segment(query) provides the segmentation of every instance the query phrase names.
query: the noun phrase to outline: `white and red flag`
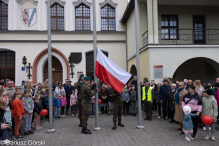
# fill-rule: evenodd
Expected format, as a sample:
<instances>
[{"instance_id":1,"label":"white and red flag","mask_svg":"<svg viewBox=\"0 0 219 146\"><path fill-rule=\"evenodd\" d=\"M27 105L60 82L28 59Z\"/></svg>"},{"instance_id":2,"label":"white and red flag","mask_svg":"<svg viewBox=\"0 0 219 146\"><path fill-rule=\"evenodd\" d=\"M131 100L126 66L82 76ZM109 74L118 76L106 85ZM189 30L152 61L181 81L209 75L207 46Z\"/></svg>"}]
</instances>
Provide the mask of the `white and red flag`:
<instances>
[{"instance_id":1,"label":"white and red flag","mask_svg":"<svg viewBox=\"0 0 219 146\"><path fill-rule=\"evenodd\" d=\"M105 83L114 89L118 92L121 93L125 85L131 77L131 74L127 72L120 67L112 61L106 56L102 53L100 49L98 49L96 64L95 73L99 78L100 79Z\"/></svg>"}]
</instances>

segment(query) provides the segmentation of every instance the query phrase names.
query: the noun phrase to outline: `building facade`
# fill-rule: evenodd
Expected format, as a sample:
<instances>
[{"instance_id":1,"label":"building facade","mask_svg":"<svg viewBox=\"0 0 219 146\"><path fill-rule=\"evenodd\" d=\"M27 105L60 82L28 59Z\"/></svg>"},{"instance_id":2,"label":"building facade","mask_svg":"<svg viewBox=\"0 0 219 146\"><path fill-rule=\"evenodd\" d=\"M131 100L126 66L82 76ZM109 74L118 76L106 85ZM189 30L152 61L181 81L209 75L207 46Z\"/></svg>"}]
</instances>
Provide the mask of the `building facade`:
<instances>
[{"instance_id":1,"label":"building facade","mask_svg":"<svg viewBox=\"0 0 219 146\"><path fill-rule=\"evenodd\" d=\"M138 0L139 24L139 31L140 61L140 69L141 81L144 77L148 77L150 80L154 79L157 83L162 81L164 76L170 77L176 80L192 79L193 80L200 79L204 82L210 81L215 83L215 78L219 76L219 59L218 55L219 51L219 1L211 0L206 1L200 0L193 1L189 0ZM124 13L121 20L122 24L127 26L127 58L128 70L132 75L136 75L136 56L135 35L135 21L134 0L130 0Z\"/></svg>"},{"instance_id":2,"label":"building facade","mask_svg":"<svg viewBox=\"0 0 219 146\"><path fill-rule=\"evenodd\" d=\"M30 80L35 83L44 81L48 76L48 63L47 24L47 0L0 0L0 78L15 80L16 85L20 85L22 80L27 79L28 72L27 68L23 68L22 60L24 56L27 58L27 63L31 64L32 68L30 72L32 76ZM86 75L93 76L94 71L93 48L93 16L92 12L93 6L92 0L51 0L51 18L52 40L52 60L53 80L64 82L65 79L69 79L76 83L80 74L83 73ZM121 25L120 20L128 3L126 0L96 0L96 18L97 40L97 47L103 51L110 59L124 69L126 69L126 38L125 27ZM74 67L73 70L74 74L73 78L70 74L71 70L69 62L69 57L72 58Z\"/></svg>"}]
</instances>

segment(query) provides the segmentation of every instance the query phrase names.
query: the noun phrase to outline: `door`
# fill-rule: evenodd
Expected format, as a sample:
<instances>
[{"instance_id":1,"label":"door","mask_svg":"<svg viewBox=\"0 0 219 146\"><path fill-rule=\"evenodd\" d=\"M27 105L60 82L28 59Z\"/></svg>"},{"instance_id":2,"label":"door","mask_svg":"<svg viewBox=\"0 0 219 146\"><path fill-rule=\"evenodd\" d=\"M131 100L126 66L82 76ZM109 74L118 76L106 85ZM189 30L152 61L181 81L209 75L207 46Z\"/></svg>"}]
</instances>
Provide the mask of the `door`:
<instances>
[{"instance_id":1,"label":"door","mask_svg":"<svg viewBox=\"0 0 219 146\"><path fill-rule=\"evenodd\" d=\"M61 62L55 57L53 55L52 60L52 77L55 84L56 82L57 81L63 82L63 75ZM48 78L48 59L44 66L44 82L46 78L47 80Z\"/></svg>"},{"instance_id":2,"label":"door","mask_svg":"<svg viewBox=\"0 0 219 146\"><path fill-rule=\"evenodd\" d=\"M15 81L15 52L9 51L3 51L1 52L0 53L0 79L6 79L4 80L9 79Z\"/></svg>"},{"instance_id":3,"label":"door","mask_svg":"<svg viewBox=\"0 0 219 146\"><path fill-rule=\"evenodd\" d=\"M205 44L205 17L203 16L193 16L193 21L194 37L194 44Z\"/></svg>"},{"instance_id":4,"label":"door","mask_svg":"<svg viewBox=\"0 0 219 146\"><path fill-rule=\"evenodd\" d=\"M94 79L94 65L93 52L89 52L91 53L87 53L86 56L86 76L90 76L93 81ZM103 52L107 57L108 57L108 53Z\"/></svg>"}]
</instances>

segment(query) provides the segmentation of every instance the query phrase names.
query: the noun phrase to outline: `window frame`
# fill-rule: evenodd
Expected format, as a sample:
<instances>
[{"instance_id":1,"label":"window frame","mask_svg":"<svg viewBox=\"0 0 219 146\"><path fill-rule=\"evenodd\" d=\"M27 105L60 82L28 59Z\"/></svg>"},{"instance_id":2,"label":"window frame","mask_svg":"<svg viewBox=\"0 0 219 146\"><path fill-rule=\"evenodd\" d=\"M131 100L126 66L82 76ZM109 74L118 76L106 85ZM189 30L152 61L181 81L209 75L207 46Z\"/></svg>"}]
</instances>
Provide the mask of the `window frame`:
<instances>
[{"instance_id":1,"label":"window frame","mask_svg":"<svg viewBox=\"0 0 219 146\"><path fill-rule=\"evenodd\" d=\"M55 5L56 9L56 16L52 16L51 14L51 22L52 22L52 18L55 18L56 20L56 29L52 29L52 23L51 25L51 30L54 31L64 31L65 29L65 18L64 17L66 16L62 15L64 16L58 16L57 13L57 5L59 5L62 9L63 7L63 15L65 13L64 8L63 6L57 3L56 3L51 6L50 7L50 12L53 6L54 7ZM63 25L64 25L63 29L61 30L58 29L58 18L62 18L64 23Z\"/></svg>"},{"instance_id":2,"label":"window frame","mask_svg":"<svg viewBox=\"0 0 219 146\"><path fill-rule=\"evenodd\" d=\"M112 5L107 4L102 7L101 8L100 12L101 18L101 31L116 31L116 8L111 6ZM107 17L102 17L102 9L107 6L110 7L113 9L114 9L114 17L109 17L109 11L107 7ZM109 30L109 19L111 19L114 18L115 22L115 30ZM107 19L108 25L107 29L108 28L107 30L103 30L102 25L102 19Z\"/></svg>"},{"instance_id":3,"label":"window frame","mask_svg":"<svg viewBox=\"0 0 219 146\"><path fill-rule=\"evenodd\" d=\"M89 7L82 3L83 4L78 5L80 6L75 7L75 27L75 31L90 31L91 29L91 18L90 20L91 16L90 11L90 7ZM85 30L84 27L84 19L89 19L90 23L90 27L89 30ZM82 29L80 30L77 29L76 25L77 21L76 20L78 18L82 19ZM89 9L89 16L83 16L84 12L83 11L83 6L84 6ZM77 7L78 9L81 5L82 7L82 16L76 16Z\"/></svg>"},{"instance_id":4,"label":"window frame","mask_svg":"<svg viewBox=\"0 0 219 146\"><path fill-rule=\"evenodd\" d=\"M172 14L174 15L161 15L161 35L162 33L161 38L163 40L179 40L179 32L178 34L179 30L178 32L179 26L179 22L178 15L176 15ZM174 17L176 17L176 26L170 26L170 18L171 16ZM176 38L171 39L170 34L170 29L176 29ZM162 17L168 17L168 26L162 26ZM168 39L162 38L163 33L162 32L163 29L168 29Z\"/></svg>"},{"instance_id":5,"label":"window frame","mask_svg":"<svg viewBox=\"0 0 219 146\"><path fill-rule=\"evenodd\" d=\"M0 30L8 30L8 20L7 21L7 29L2 29L2 17L7 17L7 20L8 18L8 4L4 3L3 1L0 1ZM7 14L2 14L2 4L3 2L6 6L7 5Z\"/></svg>"}]
</instances>

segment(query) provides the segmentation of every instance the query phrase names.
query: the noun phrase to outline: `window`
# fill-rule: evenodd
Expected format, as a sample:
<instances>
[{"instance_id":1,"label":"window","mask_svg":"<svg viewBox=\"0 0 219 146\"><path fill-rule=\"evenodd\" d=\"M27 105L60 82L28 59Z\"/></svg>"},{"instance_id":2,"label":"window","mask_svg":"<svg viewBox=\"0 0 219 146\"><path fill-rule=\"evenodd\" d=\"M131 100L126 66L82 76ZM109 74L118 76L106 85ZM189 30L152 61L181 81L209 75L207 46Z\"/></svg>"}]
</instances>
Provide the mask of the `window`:
<instances>
[{"instance_id":1,"label":"window","mask_svg":"<svg viewBox=\"0 0 219 146\"><path fill-rule=\"evenodd\" d=\"M9 79L15 81L15 53L11 51L4 51L0 52L0 78L3 79Z\"/></svg>"},{"instance_id":2,"label":"window","mask_svg":"<svg viewBox=\"0 0 219 146\"><path fill-rule=\"evenodd\" d=\"M8 28L8 5L1 1L0 2L0 30L7 30Z\"/></svg>"},{"instance_id":3,"label":"window","mask_svg":"<svg viewBox=\"0 0 219 146\"><path fill-rule=\"evenodd\" d=\"M178 16L176 15L162 15L161 18L162 35L162 39L166 39L170 40L174 39L178 39Z\"/></svg>"},{"instance_id":4,"label":"window","mask_svg":"<svg viewBox=\"0 0 219 146\"><path fill-rule=\"evenodd\" d=\"M64 8L58 4L54 4L51 8L51 30L64 30Z\"/></svg>"},{"instance_id":5,"label":"window","mask_svg":"<svg viewBox=\"0 0 219 146\"><path fill-rule=\"evenodd\" d=\"M107 5L101 8L101 29L104 30L115 30L115 9L108 5Z\"/></svg>"},{"instance_id":6,"label":"window","mask_svg":"<svg viewBox=\"0 0 219 146\"><path fill-rule=\"evenodd\" d=\"M193 16L193 20L194 36L194 43L197 44L205 44L205 28L204 30L205 26L205 16Z\"/></svg>"},{"instance_id":7,"label":"window","mask_svg":"<svg viewBox=\"0 0 219 146\"><path fill-rule=\"evenodd\" d=\"M88 8L88 7L84 5L80 5L80 6L76 8L75 12L76 16L75 14L76 20L76 30L90 30L90 8Z\"/></svg>"}]
</instances>

